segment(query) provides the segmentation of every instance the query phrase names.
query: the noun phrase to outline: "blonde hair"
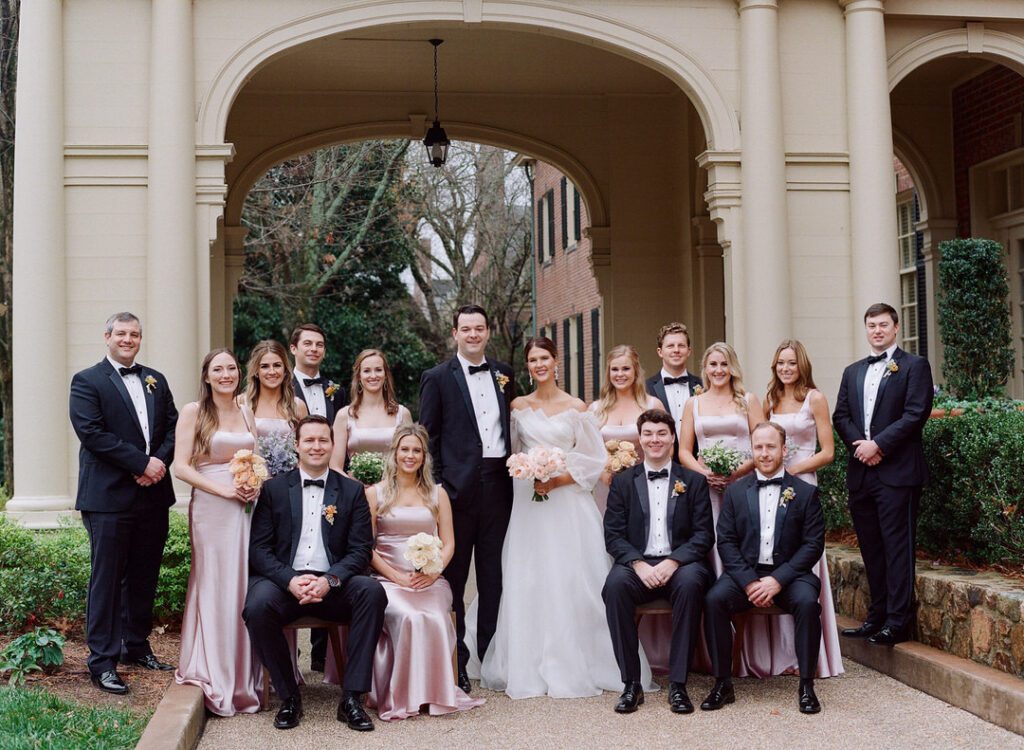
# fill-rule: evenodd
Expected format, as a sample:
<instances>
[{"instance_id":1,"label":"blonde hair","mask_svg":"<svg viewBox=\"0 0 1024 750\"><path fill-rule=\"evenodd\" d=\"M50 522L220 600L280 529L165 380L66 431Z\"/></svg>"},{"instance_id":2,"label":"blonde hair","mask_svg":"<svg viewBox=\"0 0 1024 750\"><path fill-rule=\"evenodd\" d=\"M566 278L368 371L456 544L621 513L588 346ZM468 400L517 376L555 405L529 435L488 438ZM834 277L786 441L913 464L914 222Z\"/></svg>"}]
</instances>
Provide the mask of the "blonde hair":
<instances>
[{"instance_id":1,"label":"blonde hair","mask_svg":"<svg viewBox=\"0 0 1024 750\"><path fill-rule=\"evenodd\" d=\"M258 342L253 348L246 369L246 378L247 384L245 397L247 405L255 412L257 408L261 392L261 384L259 378L259 367L263 357L270 353L280 357L284 367L284 375L279 391L277 402L278 413L284 414L289 423L294 427L298 419L295 409L295 396L292 371L287 352L282 344L274 340L265 340Z\"/></svg>"},{"instance_id":2,"label":"blonde hair","mask_svg":"<svg viewBox=\"0 0 1024 750\"><path fill-rule=\"evenodd\" d=\"M644 372L641 366L637 350L632 345L624 344L616 346L609 351L606 358L603 381L596 410L596 416L602 423L605 419L608 412L618 400L618 393L611 381L610 368L613 360L623 357L628 357L633 368L634 374L634 381L630 389L632 398L641 410L647 410L647 396L644 380Z\"/></svg>"},{"instance_id":3,"label":"blonde hair","mask_svg":"<svg viewBox=\"0 0 1024 750\"><path fill-rule=\"evenodd\" d=\"M816 388L812 374L812 366L805 348L799 340L787 339L781 342L774 353L770 367L771 374L766 394L766 413L771 414L774 408L781 400L785 390L785 386L778 378L776 368L782 351L788 348L793 349L796 357L798 377L794 387L794 396L798 402L803 402L806 398L809 391Z\"/></svg>"},{"instance_id":4,"label":"blonde hair","mask_svg":"<svg viewBox=\"0 0 1024 750\"><path fill-rule=\"evenodd\" d=\"M413 436L420 441L423 451L423 461L416 473L416 488L424 505L432 512L436 523L439 519L439 511L435 491L436 486L433 480L431 455L429 451L429 437L425 428L418 423L402 424L396 429L388 452L385 456L381 480L378 485L377 512L379 516L388 515L398 496L397 470L397 453L400 442L406 437Z\"/></svg>"},{"instance_id":5,"label":"blonde hair","mask_svg":"<svg viewBox=\"0 0 1024 750\"><path fill-rule=\"evenodd\" d=\"M191 466L197 466L198 459L209 454L213 434L217 431L219 424L217 408L214 402L212 386L207 380L208 371L213 359L221 354L228 354L238 367L238 361L233 352L226 348L217 348L208 353L202 361L198 402L198 411L195 428L195 436L192 455L190 459ZM238 396L241 386L240 377L233 396Z\"/></svg>"},{"instance_id":6,"label":"blonde hair","mask_svg":"<svg viewBox=\"0 0 1024 750\"><path fill-rule=\"evenodd\" d=\"M358 419L358 411L363 401L363 389L360 380L360 369L363 362L371 356L377 356L382 359L385 376L381 394L385 404L386 414L391 415L396 415L399 409L399 404L395 395L395 388L393 376L387 359L383 352L377 349L365 349L358 354L353 365L350 389L351 401L349 407L349 414L354 419Z\"/></svg>"},{"instance_id":7,"label":"blonde hair","mask_svg":"<svg viewBox=\"0 0 1024 750\"><path fill-rule=\"evenodd\" d=\"M732 346L724 342L716 342L707 347L702 357L701 364L701 374L705 383L709 383L710 379L707 375L706 369L708 360L712 353L719 353L725 357L730 371L730 387L733 395L733 399L739 411L747 413L746 391L743 386L743 378L737 355Z\"/></svg>"}]
</instances>

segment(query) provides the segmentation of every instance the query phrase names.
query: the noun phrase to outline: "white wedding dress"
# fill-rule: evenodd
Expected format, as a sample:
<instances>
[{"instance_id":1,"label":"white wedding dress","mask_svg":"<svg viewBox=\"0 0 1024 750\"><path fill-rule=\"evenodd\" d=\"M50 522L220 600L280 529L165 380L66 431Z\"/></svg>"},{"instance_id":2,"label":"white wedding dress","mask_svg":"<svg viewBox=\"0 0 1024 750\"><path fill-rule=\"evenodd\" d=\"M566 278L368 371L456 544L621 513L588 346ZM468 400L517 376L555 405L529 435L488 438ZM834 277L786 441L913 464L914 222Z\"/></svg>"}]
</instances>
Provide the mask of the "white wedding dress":
<instances>
[{"instance_id":1,"label":"white wedding dress","mask_svg":"<svg viewBox=\"0 0 1024 750\"><path fill-rule=\"evenodd\" d=\"M595 696L606 690L619 692L623 685L613 651L601 591L612 562L604 547L602 522L592 491L605 465L606 453L594 416L571 409L549 417L542 411L528 408L511 411L514 452L526 451L537 445L560 448L565 452L568 471L575 483L552 490L545 502L533 502L533 481L514 480L514 501L502 555L503 589L496 631L481 665L475 658L476 600L467 612L467 641L472 657L467 669L485 688L504 691L514 699L548 695L561 698ZM653 687L647 662L641 653L644 684Z\"/></svg>"}]
</instances>

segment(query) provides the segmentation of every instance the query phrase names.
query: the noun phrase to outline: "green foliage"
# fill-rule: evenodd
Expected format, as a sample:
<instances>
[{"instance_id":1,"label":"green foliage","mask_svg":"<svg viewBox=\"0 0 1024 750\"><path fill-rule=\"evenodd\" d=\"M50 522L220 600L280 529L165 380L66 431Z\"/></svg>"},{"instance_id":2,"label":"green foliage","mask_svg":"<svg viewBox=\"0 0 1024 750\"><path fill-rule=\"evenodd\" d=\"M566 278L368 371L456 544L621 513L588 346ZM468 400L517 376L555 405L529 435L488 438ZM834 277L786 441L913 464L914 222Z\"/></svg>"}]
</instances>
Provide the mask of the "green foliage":
<instances>
[{"instance_id":1,"label":"green foliage","mask_svg":"<svg viewBox=\"0 0 1024 750\"><path fill-rule=\"evenodd\" d=\"M110 750L128 750L136 746L149 719L149 713L137 714L128 710L87 706L63 700L43 690L31 689L0 688L0 745L6 750Z\"/></svg>"},{"instance_id":2,"label":"green foliage","mask_svg":"<svg viewBox=\"0 0 1024 750\"><path fill-rule=\"evenodd\" d=\"M187 516L173 511L170 515L169 531L163 554L154 604L154 615L158 620L169 621L178 621L183 612L188 580L191 568L191 548Z\"/></svg>"},{"instance_id":3,"label":"green foliage","mask_svg":"<svg viewBox=\"0 0 1024 750\"><path fill-rule=\"evenodd\" d=\"M376 484L381 478L384 466L384 458L381 454L373 452L361 452L352 455L350 459L349 472L352 477L366 485Z\"/></svg>"},{"instance_id":4,"label":"green foliage","mask_svg":"<svg viewBox=\"0 0 1024 750\"><path fill-rule=\"evenodd\" d=\"M51 628L38 628L15 639L0 654L0 674L7 674L10 686L22 685L27 674L34 671L50 670L60 666L64 661L63 648L66 641L61 634Z\"/></svg>"},{"instance_id":5,"label":"green foliage","mask_svg":"<svg viewBox=\"0 0 1024 750\"><path fill-rule=\"evenodd\" d=\"M847 449L838 434L834 432L835 449L833 462L817 472L819 495L828 531L848 529L853 527L848 508L848 493L846 485L846 468L848 457Z\"/></svg>"},{"instance_id":6,"label":"green foliage","mask_svg":"<svg viewBox=\"0 0 1024 750\"><path fill-rule=\"evenodd\" d=\"M943 372L952 395L959 399L981 399L1000 395L1013 367L1014 357L1010 330L1009 289L1002 245L990 240L980 239L957 239L940 243L938 306L939 327L944 349Z\"/></svg>"}]
</instances>

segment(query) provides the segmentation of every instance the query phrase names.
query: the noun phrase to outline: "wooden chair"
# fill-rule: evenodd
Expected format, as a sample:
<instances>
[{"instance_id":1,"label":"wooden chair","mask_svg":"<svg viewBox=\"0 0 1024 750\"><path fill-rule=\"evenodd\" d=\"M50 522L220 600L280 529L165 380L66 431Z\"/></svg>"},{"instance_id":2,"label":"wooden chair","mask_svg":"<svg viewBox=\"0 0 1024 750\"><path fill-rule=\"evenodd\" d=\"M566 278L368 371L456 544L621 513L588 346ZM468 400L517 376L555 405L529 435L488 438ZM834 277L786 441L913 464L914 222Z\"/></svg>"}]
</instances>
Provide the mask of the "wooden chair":
<instances>
[{"instance_id":1,"label":"wooden chair","mask_svg":"<svg viewBox=\"0 0 1024 750\"><path fill-rule=\"evenodd\" d=\"M738 667L746 628L749 618L756 616L785 615L788 613L774 605L766 608L754 607L743 612L735 614L732 619L735 632L734 633L732 655L732 667L734 674Z\"/></svg>"},{"instance_id":2,"label":"wooden chair","mask_svg":"<svg viewBox=\"0 0 1024 750\"><path fill-rule=\"evenodd\" d=\"M344 670L344 664L341 644L337 627L347 627L347 623L334 622L314 617L302 617L284 626L284 630L295 630L317 628L327 628L330 645L338 671L339 681L343 678ZM262 709L266 711L269 707L270 679L265 667L262 667L263 688L262 697Z\"/></svg>"},{"instance_id":3,"label":"wooden chair","mask_svg":"<svg viewBox=\"0 0 1024 750\"><path fill-rule=\"evenodd\" d=\"M637 606L635 612L635 621L638 626L641 619L646 615L672 615L672 609L671 604L666 598L659 598L647 603Z\"/></svg>"}]
</instances>

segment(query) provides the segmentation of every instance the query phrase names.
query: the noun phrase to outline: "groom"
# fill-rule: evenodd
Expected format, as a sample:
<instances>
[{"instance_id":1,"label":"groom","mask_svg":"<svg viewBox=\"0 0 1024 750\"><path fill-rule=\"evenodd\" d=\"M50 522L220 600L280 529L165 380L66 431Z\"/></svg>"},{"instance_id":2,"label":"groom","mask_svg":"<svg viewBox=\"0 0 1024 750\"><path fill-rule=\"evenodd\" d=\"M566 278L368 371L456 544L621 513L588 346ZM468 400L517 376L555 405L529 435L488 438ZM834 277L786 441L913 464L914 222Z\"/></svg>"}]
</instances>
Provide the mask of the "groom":
<instances>
[{"instance_id":1,"label":"groom","mask_svg":"<svg viewBox=\"0 0 1024 750\"><path fill-rule=\"evenodd\" d=\"M511 511L513 491L506 464L512 446L508 407L514 395L513 374L509 367L484 356L489 336L489 321L484 308L468 304L454 312L452 334L458 349L454 358L422 373L420 391L420 421L429 433L434 479L443 485L451 500L456 551L444 573L452 589L458 636L458 684L466 693L472 688L465 668L470 655L464 640L466 630L464 592L474 551L479 603L477 630L477 652L481 661L495 632L502 587L501 553Z\"/></svg>"}]
</instances>

